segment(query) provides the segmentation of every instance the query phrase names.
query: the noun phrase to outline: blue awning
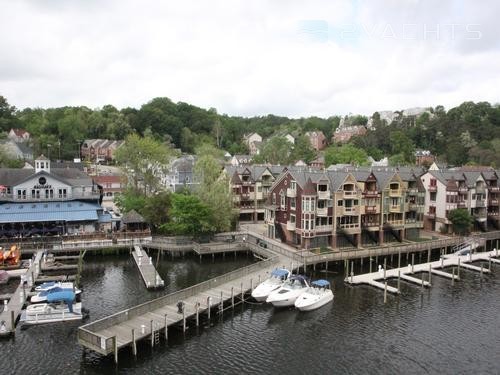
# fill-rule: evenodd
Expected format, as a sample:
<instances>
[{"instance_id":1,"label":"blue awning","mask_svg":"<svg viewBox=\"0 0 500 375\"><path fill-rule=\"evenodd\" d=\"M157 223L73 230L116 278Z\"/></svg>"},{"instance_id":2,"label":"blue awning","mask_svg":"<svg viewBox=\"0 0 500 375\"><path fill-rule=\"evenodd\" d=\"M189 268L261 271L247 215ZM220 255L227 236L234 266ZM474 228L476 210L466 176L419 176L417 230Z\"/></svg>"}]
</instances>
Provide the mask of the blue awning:
<instances>
[{"instance_id":1,"label":"blue awning","mask_svg":"<svg viewBox=\"0 0 500 375\"><path fill-rule=\"evenodd\" d=\"M279 278L287 276L289 273L289 271L285 269L274 269L271 274L272 276L281 277Z\"/></svg>"},{"instance_id":2,"label":"blue awning","mask_svg":"<svg viewBox=\"0 0 500 375\"><path fill-rule=\"evenodd\" d=\"M75 295L72 290L73 289L62 289L59 291L54 292L50 292L47 296L47 302L50 303L62 301L67 302L71 302L75 300Z\"/></svg>"},{"instance_id":3,"label":"blue awning","mask_svg":"<svg viewBox=\"0 0 500 375\"><path fill-rule=\"evenodd\" d=\"M0 205L0 223L16 223L39 222L64 221L68 222L85 221L98 221L98 210L102 210L101 206L97 203L93 203L77 201L71 201L69 202L58 202L14 203L7 203Z\"/></svg>"}]
</instances>

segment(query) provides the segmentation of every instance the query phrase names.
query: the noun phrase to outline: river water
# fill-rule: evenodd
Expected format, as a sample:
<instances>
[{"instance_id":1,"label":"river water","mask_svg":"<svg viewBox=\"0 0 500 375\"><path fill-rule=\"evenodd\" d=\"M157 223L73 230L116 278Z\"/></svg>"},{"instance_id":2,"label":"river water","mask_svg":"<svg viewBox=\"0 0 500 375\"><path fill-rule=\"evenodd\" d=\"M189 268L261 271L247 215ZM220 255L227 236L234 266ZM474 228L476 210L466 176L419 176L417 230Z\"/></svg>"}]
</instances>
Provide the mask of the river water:
<instances>
[{"instance_id":1,"label":"river water","mask_svg":"<svg viewBox=\"0 0 500 375\"><path fill-rule=\"evenodd\" d=\"M387 305L383 303L383 292L367 286L351 287L343 284L341 270L317 271L314 278L327 278L335 284L335 297L332 303L318 310L306 313L290 309L276 309L266 304L247 304L225 314L223 319L216 318L198 328L192 326L185 335L175 328L169 330L169 341L152 349L145 343L139 344L137 360L127 348L119 352L119 365L115 366L112 356L103 357L94 353L84 354L76 339L76 329L82 322L61 323L18 329L14 340L0 340L0 374L145 374L381 374L500 374L500 266L493 266L494 274L482 277L477 273L461 270L461 281L452 286L449 280L433 276L433 287L422 293L419 287L402 283L402 296L389 296ZM207 259L200 263L196 257L162 260L158 270L168 285L165 291L151 292L146 290L129 255L88 257L85 262L83 285L83 305L90 310L90 321L131 306L249 264L254 260L247 256Z\"/></svg>"}]
</instances>

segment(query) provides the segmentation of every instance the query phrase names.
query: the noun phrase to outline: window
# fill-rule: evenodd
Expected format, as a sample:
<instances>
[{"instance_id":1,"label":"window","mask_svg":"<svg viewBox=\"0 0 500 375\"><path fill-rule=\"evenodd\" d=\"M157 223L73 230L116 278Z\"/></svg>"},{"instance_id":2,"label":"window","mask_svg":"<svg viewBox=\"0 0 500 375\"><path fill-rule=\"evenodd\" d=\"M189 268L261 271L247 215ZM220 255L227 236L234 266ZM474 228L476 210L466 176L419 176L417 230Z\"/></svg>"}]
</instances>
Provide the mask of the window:
<instances>
[{"instance_id":1,"label":"window","mask_svg":"<svg viewBox=\"0 0 500 375\"><path fill-rule=\"evenodd\" d=\"M436 201L437 193L435 192L431 192L430 195L430 201L436 202L434 201Z\"/></svg>"},{"instance_id":2,"label":"window","mask_svg":"<svg viewBox=\"0 0 500 375\"><path fill-rule=\"evenodd\" d=\"M282 193L284 192L281 192L280 197L280 205L281 209L285 209L285 194Z\"/></svg>"},{"instance_id":3,"label":"window","mask_svg":"<svg viewBox=\"0 0 500 375\"><path fill-rule=\"evenodd\" d=\"M338 200L337 205L338 206L340 207L343 206L343 200Z\"/></svg>"},{"instance_id":4,"label":"window","mask_svg":"<svg viewBox=\"0 0 500 375\"><path fill-rule=\"evenodd\" d=\"M296 190L296 181L291 181L290 184L290 189L295 190Z\"/></svg>"},{"instance_id":5,"label":"window","mask_svg":"<svg viewBox=\"0 0 500 375\"><path fill-rule=\"evenodd\" d=\"M293 214L291 214L290 217L290 222L294 224L296 223L296 216Z\"/></svg>"},{"instance_id":6,"label":"window","mask_svg":"<svg viewBox=\"0 0 500 375\"><path fill-rule=\"evenodd\" d=\"M296 198L291 198L290 201L290 208L294 210L295 210L296 206Z\"/></svg>"}]
</instances>

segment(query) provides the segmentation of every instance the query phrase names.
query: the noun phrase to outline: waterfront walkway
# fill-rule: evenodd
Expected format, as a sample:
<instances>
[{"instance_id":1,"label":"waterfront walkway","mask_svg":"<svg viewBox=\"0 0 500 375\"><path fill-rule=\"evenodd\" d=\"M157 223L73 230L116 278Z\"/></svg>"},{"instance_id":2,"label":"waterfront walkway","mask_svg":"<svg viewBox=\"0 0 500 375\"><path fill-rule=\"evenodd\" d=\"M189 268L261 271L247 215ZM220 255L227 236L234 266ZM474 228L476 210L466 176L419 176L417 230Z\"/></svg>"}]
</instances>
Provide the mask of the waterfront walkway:
<instances>
[{"instance_id":1,"label":"waterfront walkway","mask_svg":"<svg viewBox=\"0 0 500 375\"><path fill-rule=\"evenodd\" d=\"M15 325L17 320L26 301L27 293L23 284L23 279L25 278L28 285L28 292L30 291L39 274L41 269L40 264L43 252L38 250L34 259L35 260L30 260L30 266L21 276L21 281L18 287L10 297L9 301L4 300L4 309L0 316L0 336L6 336L15 333Z\"/></svg>"},{"instance_id":2,"label":"waterfront walkway","mask_svg":"<svg viewBox=\"0 0 500 375\"><path fill-rule=\"evenodd\" d=\"M148 256L147 252L137 245L135 245L132 254L134 261L138 268L143 280L145 284L148 289L153 288L157 288L164 287L164 280L161 278L152 262L152 258Z\"/></svg>"}]
</instances>

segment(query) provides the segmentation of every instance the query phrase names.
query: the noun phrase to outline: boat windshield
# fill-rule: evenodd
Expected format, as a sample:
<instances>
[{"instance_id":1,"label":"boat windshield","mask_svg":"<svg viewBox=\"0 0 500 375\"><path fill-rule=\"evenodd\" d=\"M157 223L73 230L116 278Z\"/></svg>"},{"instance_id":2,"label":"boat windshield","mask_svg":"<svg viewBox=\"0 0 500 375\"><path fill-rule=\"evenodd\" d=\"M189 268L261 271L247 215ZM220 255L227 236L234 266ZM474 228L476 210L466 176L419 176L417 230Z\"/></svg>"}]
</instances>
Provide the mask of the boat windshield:
<instances>
[{"instance_id":1,"label":"boat windshield","mask_svg":"<svg viewBox=\"0 0 500 375\"><path fill-rule=\"evenodd\" d=\"M290 289L299 289L304 287L304 286L301 280L297 279L287 280L287 288Z\"/></svg>"}]
</instances>

